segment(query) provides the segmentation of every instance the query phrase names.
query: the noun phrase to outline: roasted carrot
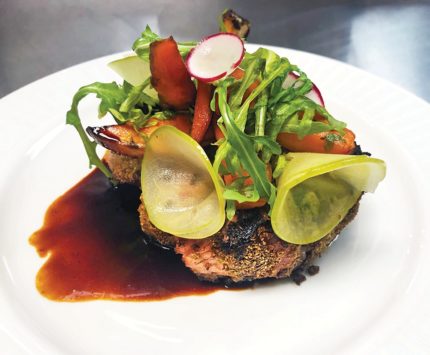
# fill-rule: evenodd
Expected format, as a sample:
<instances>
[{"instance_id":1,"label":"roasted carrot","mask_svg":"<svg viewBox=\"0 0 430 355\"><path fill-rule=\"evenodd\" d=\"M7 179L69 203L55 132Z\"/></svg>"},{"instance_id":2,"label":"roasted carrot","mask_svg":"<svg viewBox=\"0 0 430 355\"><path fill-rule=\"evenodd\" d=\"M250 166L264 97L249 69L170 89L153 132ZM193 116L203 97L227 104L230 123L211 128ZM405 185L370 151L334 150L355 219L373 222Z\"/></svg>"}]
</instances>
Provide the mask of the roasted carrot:
<instances>
[{"instance_id":1,"label":"roasted carrot","mask_svg":"<svg viewBox=\"0 0 430 355\"><path fill-rule=\"evenodd\" d=\"M160 120L156 118L150 118L147 123L146 127L141 129L141 133L148 135L151 135L157 128L162 126L167 125L175 127L185 133L190 135L191 129L191 123L190 116L186 114L181 114L177 113L171 119Z\"/></svg>"},{"instance_id":2,"label":"roasted carrot","mask_svg":"<svg viewBox=\"0 0 430 355\"><path fill-rule=\"evenodd\" d=\"M308 135L301 139L295 134L283 132L277 136L277 141L285 148L294 152L311 152L320 153L343 154L349 154L355 149L355 135L351 130L344 128L345 133L342 137L337 131L330 131Z\"/></svg>"},{"instance_id":3,"label":"roasted carrot","mask_svg":"<svg viewBox=\"0 0 430 355\"><path fill-rule=\"evenodd\" d=\"M191 137L197 141L197 142L201 142L207 131L211 121L212 113L210 107L210 103L212 96L213 86L207 83L201 82L203 81L198 81L197 90L197 94L195 106L193 122L191 132Z\"/></svg>"},{"instance_id":4,"label":"roasted carrot","mask_svg":"<svg viewBox=\"0 0 430 355\"><path fill-rule=\"evenodd\" d=\"M230 185L238 178L242 176L247 177L244 181L244 186L249 186L253 184L253 180L249 175L249 173L243 170L241 175L237 174L233 175L230 174L222 176L226 185ZM267 199L261 198L254 202L244 202L240 203L236 201L236 209L248 209L260 207L264 206L267 202ZM272 169L270 164L266 164L266 174L270 181L272 179Z\"/></svg>"},{"instance_id":5,"label":"roasted carrot","mask_svg":"<svg viewBox=\"0 0 430 355\"><path fill-rule=\"evenodd\" d=\"M142 128L137 132L131 124L103 126L101 127L88 127L87 130L88 134L94 138L97 143L110 150L119 154L132 157L143 157L146 145L144 136L150 136L158 127L166 125L174 126L185 133L190 134L191 128L191 121L190 116L183 114L178 114L169 119L163 120L159 120L155 118L150 118L146 127Z\"/></svg>"},{"instance_id":6,"label":"roasted carrot","mask_svg":"<svg viewBox=\"0 0 430 355\"><path fill-rule=\"evenodd\" d=\"M194 85L178 50L177 44L173 38L169 38L151 43L150 48L150 56L151 84L158 93L160 101L163 105L178 110L186 109L194 103L196 94L196 90Z\"/></svg>"},{"instance_id":7,"label":"roasted carrot","mask_svg":"<svg viewBox=\"0 0 430 355\"><path fill-rule=\"evenodd\" d=\"M213 130L215 138L217 141L225 137L223 133L219 127L217 123L217 121L219 117L215 114L213 117L212 122L213 126Z\"/></svg>"},{"instance_id":8,"label":"roasted carrot","mask_svg":"<svg viewBox=\"0 0 430 355\"><path fill-rule=\"evenodd\" d=\"M201 146L204 147L213 143L216 141L215 135L214 133L213 122L211 119L211 122L201 142L200 143Z\"/></svg>"}]
</instances>

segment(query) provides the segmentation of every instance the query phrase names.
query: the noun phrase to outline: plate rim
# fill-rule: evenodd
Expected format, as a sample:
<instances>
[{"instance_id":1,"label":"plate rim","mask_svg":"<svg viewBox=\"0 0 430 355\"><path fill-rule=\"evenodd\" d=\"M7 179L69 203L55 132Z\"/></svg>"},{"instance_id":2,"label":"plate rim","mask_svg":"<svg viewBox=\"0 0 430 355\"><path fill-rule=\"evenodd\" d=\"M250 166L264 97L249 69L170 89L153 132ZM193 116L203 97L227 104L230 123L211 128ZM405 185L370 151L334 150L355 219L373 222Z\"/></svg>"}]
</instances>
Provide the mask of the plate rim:
<instances>
[{"instance_id":1,"label":"plate rim","mask_svg":"<svg viewBox=\"0 0 430 355\"><path fill-rule=\"evenodd\" d=\"M417 100L422 104L427 105L427 109L430 113L430 104L424 99L408 91L402 87L376 75L368 72L362 69L335 59L308 52L288 48L266 45L252 44L248 47L255 48L262 46L277 51L285 51L293 53L297 53L303 56L308 56L313 57L316 61L322 60L331 62L336 66L340 65L348 70L357 71L370 78L379 82L383 85L400 92L405 95L410 99ZM129 52L127 51L108 55L83 62L61 70L39 79L20 88L8 94L0 99L0 109L7 108L8 101L17 96L25 95L27 90L31 90L38 85L38 83L57 79L62 73L69 72L72 70L78 70L86 65L92 65L96 63L107 62L107 61ZM0 336L2 332L9 331L0 320ZM3 315L4 306L0 291L0 310ZM5 149L0 146L0 152L7 153ZM4 187L0 179L0 191ZM4 339L0 337L3 346ZM16 346L16 341L12 341ZM8 336L13 339L13 333L12 336ZM31 142L30 146L35 142ZM21 153L25 153L25 151L21 151ZM424 181L423 177L420 181ZM430 121L428 125L430 128Z\"/></svg>"}]
</instances>

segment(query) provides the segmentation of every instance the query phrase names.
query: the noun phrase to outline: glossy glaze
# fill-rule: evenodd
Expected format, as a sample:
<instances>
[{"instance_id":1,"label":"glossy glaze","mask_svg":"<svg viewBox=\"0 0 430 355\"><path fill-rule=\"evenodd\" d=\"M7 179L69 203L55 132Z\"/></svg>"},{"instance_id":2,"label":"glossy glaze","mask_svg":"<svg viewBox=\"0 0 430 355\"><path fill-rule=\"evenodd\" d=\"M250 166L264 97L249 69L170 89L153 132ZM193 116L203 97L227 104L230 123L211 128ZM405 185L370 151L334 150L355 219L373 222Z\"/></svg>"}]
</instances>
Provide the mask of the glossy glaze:
<instances>
[{"instance_id":1,"label":"glossy glaze","mask_svg":"<svg viewBox=\"0 0 430 355\"><path fill-rule=\"evenodd\" d=\"M43 227L31 236L30 242L42 257L49 255L48 259L37 274L36 284L40 293L50 299L60 301L76 301L96 299L129 300L158 300L185 295L207 294L224 287L199 281L182 263L181 259L173 253L148 244L140 228L137 211L140 191L135 187L127 185L113 188L104 176L97 170L89 175L53 203L46 213Z\"/></svg>"}]
</instances>

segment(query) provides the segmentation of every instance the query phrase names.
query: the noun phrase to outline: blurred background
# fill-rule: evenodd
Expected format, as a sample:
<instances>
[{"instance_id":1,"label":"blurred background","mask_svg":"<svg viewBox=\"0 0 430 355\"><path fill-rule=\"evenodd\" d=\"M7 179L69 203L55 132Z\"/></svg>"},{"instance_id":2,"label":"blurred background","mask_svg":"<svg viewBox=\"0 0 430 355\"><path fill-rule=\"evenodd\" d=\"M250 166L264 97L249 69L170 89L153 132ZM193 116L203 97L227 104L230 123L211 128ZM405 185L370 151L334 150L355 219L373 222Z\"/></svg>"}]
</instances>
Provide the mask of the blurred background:
<instances>
[{"instance_id":1,"label":"blurred background","mask_svg":"<svg viewBox=\"0 0 430 355\"><path fill-rule=\"evenodd\" d=\"M287 47L319 54L346 62L386 78L430 102L430 1L370 0L337 1L319 0L296 1L290 0L238 0L234 1L216 0L103 0L93 1L71 0L0 0L0 97L5 95L35 80L62 69L101 56L130 49L133 42L147 24L163 36L174 34L177 40L196 39L217 31L217 16L226 8L232 8L252 22L249 42Z\"/></svg>"}]
</instances>

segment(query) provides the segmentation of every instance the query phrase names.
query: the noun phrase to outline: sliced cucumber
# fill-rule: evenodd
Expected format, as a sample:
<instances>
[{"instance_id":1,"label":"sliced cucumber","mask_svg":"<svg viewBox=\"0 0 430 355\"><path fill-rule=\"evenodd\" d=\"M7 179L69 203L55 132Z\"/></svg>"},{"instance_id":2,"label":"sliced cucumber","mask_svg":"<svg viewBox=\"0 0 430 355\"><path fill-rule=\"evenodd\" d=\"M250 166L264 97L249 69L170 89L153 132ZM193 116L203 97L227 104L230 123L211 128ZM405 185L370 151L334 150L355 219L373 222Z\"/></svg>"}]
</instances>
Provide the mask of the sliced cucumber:
<instances>
[{"instance_id":1,"label":"sliced cucumber","mask_svg":"<svg viewBox=\"0 0 430 355\"><path fill-rule=\"evenodd\" d=\"M209 160L201 146L188 135L171 126L162 126L153 133L147 143L142 165L142 171L141 180L143 201L150 220L156 227L163 231L179 237L194 239L204 238L212 235L221 229L225 220L225 201L222 196L223 192L219 176L215 173Z\"/></svg>"},{"instance_id":2,"label":"sliced cucumber","mask_svg":"<svg viewBox=\"0 0 430 355\"><path fill-rule=\"evenodd\" d=\"M149 63L135 55L131 55L111 62L107 65L126 81L134 86L139 86L151 75ZM143 91L150 96L157 99L158 97L157 93L152 87L148 87Z\"/></svg>"},{"instance_id":3,"label":"sliced cucumber","mask_svg":"<svg viewBox=\"0 0 430 355\"><path fill-rule=\"evenodd\" d=\"M345 217L349 210L358 200L362 192L374 192L379 182L384 179L386 170L385 163L381 160L364 156L306 153L288 153L287 158L288 162L278 182L278 191L271 217L272 226L276 234L285 241L296 244L307 244L317 241L326 235Z\"/></svg>"}]
</instances>

